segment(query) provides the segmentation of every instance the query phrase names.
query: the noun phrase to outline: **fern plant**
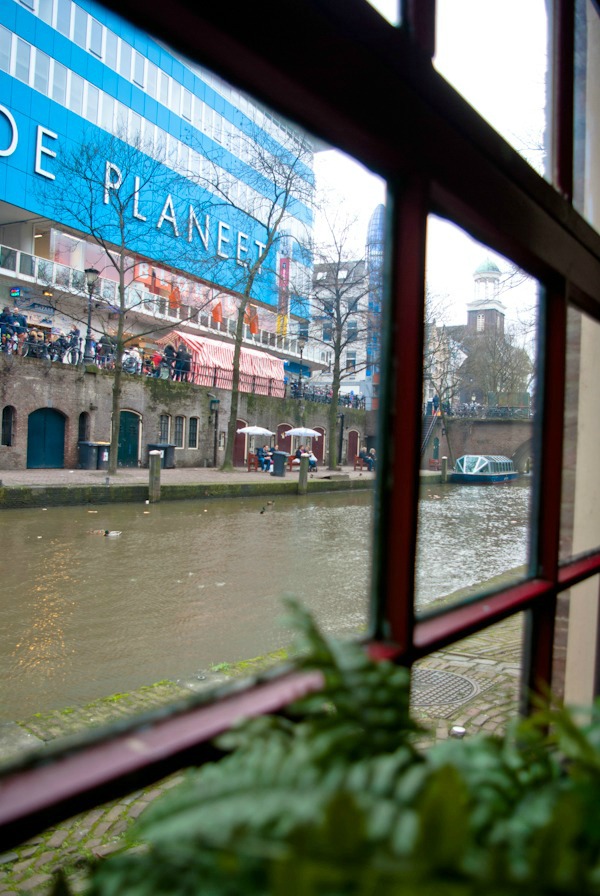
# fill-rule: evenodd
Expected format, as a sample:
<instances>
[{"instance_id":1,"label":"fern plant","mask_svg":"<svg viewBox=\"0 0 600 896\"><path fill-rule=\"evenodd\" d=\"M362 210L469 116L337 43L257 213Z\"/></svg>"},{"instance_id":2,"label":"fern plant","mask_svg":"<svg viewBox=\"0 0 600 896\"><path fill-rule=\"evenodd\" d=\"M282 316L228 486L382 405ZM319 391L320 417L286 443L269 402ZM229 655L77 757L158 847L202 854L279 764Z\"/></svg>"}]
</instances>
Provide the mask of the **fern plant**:
<instances>
[{"instance_id":1,"label":"fern plant","mask_svg":"<svg viewBox=\"0 0 600 896\"><path fill-rule=\"evenodd\" d=\"M187 772L184 782L160 798L139 818L122 850L91 868L89 892L95 896L170 894L213 896L339 896L347 894L389 896L468 896L472 894L526 894L530 896L600 896L600 726L596 715L583 727L564 708L542 709L535 718L519 723L503 737L482 736L462 741L441 742L426 750L416 749L414 736L422 732L409 713L410 688L408 671L385 662L373 663L357 644L333 642L320 633L310 616L293 602L288 606L303 644L298 665L323 673L324 689L291 705L287 717L269 716L247 722L220 738L217 744L228 753L218 762Z\"/></svg>"}]
</instances>

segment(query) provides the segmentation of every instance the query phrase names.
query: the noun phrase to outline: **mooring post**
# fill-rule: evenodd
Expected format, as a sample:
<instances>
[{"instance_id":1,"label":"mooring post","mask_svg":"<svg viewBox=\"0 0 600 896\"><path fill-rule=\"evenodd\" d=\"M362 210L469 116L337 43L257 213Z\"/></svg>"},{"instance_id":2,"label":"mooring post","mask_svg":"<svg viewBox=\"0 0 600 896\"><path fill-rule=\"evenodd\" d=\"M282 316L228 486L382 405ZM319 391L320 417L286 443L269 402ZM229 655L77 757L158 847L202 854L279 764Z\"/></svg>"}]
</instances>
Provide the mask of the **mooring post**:
<instances>
[{"instance_id":1,"label":"mooring post","mask_svg":"<svg viewBox=\"0 0 600 896\"><path fill-rule=\"evenodd\" d=\"M150 503L155 503L160 501L161 482L160 483L161 471L162 450L151 450L149 453L149 499Z\"/></svg>"},{"instance_id":2,"label":"mooring post","mask_svg":"<svg viewBox=\"0 0 600 896\"><path fill-rule=\"evenodd\" d=\"M307 455L300 458L298 486L298 494L306 494L307 492L308 477L309 459Z\"/></svg>"},{"instance_id":3,"label":"mooring post","mask_svg":"<svg viewBox=\"0 0 600 896\"><path fill-rule=\"evenodd\" d=\"M445 484L448 480L448 457L443 456L441 460L441 482Z\"/></svg>"}]
</instances>

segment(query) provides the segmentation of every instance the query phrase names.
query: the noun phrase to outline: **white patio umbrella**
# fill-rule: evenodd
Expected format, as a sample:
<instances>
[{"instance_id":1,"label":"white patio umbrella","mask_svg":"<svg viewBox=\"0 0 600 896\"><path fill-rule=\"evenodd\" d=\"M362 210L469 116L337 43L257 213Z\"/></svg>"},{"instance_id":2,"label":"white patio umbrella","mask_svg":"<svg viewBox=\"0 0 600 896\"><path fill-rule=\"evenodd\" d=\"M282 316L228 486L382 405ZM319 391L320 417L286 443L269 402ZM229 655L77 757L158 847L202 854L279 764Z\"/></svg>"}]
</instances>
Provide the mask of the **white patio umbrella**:
<instances>
[{"instance_id":1,"label":"white patio umbrella","mask_svg":"<svg viewBox=\"0 0 600 896\"><path fill-rule=\"evenodd\" d=\"M290 436L309 437L318 439L320 436L322 434L313 429L305 427L297 427L286 431L287 432L282 433L283 437Z\"/></svg>"},{"instance_id":2,"label":"white patio umbrella","mask_svg":"<svg viewBox=\"0 0 600 896\"><path fill-rule=\"evenodd\" d=\"M265 428L257 426L248 426L237 429L237 433L244 434L251 436L271 436L275 435L275 433Z\"/></svg>"}]
</instances>

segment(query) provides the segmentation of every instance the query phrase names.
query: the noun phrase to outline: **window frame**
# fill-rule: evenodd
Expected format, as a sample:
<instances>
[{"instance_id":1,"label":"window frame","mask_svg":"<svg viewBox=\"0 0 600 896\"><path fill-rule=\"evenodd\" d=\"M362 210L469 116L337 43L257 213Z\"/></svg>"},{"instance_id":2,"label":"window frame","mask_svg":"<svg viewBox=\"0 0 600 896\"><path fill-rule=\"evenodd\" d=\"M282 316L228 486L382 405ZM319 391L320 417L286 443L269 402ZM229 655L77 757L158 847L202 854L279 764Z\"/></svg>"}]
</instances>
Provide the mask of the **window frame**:
<instances>
[{"instance_id":1,"label":"window frame","mask_svg":"<svg viewBox=\"0 0 600 896\"><path fill-rule=\"evenodd\" d=\"M387 342L381 378L378 455L387 475L377 479L376 500L379 528L371 587L374 612L369 648L372 654L406 664L517 613L527 611L523 690L534 693L551 679L557 594L600 572L600 550L558 566L565 376L566 332L567 302L600 321L600 236L572 208L572 172L573 3L554 0L552 128L553 187L539 176L431 67L435 29L435 0L405 0L401 28L394 28L363 0L304 0L302 17L274 0L265 0L258 21L251 7L209 4L194 10L183 0L149 9L144 0L107 0L110 7L210 69L353 156L386 179L389 186L387 276L389 300L382 340ZM540 330L542 346L539 444L551 444L554 450L541 453L535 498L534 576L467 605L447 608L437 616L416 619L413 606L422 386L424 278L427 216L432 212L449 219L541 281L547 295ZM208 741L239 717L278 710L303 693L320 687L320 676L292 672L224 697L218 704L196 707L136 729L135 751L128 732L60 758L59 762L21 770L5 782L0 822L5 848L59 820L153 782L189 763L213 757ZM295 30L294 46L282 45L273 35L289 28ZM393 333L404 334L403 351L393 355L389 345ZM398 121L410 121L398 145ZM395 413L395 401L402 401L402 413ZM368 93L369 103L356 101Z\"/></svg>"}]
</instances>

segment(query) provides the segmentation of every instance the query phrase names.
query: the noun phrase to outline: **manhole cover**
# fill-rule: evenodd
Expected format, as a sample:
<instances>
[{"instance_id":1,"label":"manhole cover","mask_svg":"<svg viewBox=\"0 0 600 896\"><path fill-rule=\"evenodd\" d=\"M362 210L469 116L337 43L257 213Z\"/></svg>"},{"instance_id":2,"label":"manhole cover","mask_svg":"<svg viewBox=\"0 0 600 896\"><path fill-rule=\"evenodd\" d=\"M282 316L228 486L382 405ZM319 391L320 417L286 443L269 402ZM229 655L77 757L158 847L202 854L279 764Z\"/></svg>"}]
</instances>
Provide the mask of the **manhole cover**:
<instances>
[{"instance_id":1,"label":"manhole cover","mask_svg":"<svg viewBox=\"0 0 600 896\"><path fill-rule=\"evenodd\" d=\"M424 705L437 704L460 703L477 693L478 689L475 683L463 676L457 674L427 669L413 669L412 678L411 699L412 705Z\"/></svg>"}]
</instances>

